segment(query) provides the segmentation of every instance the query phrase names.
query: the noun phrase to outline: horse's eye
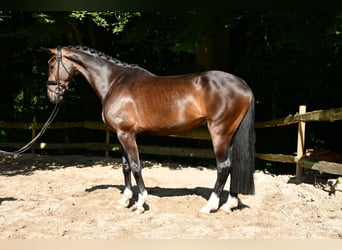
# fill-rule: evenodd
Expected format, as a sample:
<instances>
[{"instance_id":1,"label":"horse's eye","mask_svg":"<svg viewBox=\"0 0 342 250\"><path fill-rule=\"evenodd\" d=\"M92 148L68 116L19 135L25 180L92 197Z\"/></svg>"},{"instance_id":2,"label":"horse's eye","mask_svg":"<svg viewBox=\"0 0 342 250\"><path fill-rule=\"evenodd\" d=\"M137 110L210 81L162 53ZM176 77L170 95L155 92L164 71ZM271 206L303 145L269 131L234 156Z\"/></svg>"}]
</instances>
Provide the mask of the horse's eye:
<instances>
[{"instance_id":1,"label":"horse's eye","mask_svg":"<svg viewBox=\"0 0 342 250\"><path fill-rule=\"evenodd\" d=\"M54 65L50 65L49 68L52 70L54 67Z\"/></svg>"}]
</instances>

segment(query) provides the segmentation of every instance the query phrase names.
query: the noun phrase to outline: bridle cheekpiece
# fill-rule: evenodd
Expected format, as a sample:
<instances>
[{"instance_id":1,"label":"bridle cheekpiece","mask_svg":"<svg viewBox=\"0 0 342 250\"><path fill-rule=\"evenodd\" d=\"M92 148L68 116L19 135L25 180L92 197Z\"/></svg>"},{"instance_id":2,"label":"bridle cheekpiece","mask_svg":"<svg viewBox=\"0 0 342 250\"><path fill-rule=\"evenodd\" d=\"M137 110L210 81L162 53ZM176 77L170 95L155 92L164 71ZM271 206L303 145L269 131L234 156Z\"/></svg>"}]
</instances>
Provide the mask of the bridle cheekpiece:
<instances>
[{"instance_id":1,"label":"bridle cheekpiece","mask_svg":"<svg viewBox=\"0 0 342 250\"><path fill-rule=\"evenodd\" d=\"M70 73L65 66L62 60L62 53L61 46L58 46L57 49L57 72L55 76L55 80L48 80L46 84L47 87L50 92L54 93L58 96L64 95L61 92L62 89L67 90L68 88L69 87L65 84L60 82L59 76L60 66L61 65L62 65L65 71L70 75ZM56 89L51 89L50 86L57 86Z\"/></svg>"}]
</instances>

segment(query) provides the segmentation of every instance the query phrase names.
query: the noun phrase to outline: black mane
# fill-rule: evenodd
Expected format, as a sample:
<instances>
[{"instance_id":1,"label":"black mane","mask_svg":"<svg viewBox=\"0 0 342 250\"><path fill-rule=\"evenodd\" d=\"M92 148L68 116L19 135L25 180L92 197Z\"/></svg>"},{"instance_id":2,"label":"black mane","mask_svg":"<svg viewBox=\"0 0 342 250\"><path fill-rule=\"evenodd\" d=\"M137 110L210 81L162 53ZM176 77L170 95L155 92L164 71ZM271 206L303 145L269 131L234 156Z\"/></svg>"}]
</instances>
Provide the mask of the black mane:
<instances>
[{"instance_id":1,"label":"black mane","mask_svg":"<svg viewBox=\"0 0 342 250\"><path fill-rule=\"evenodd\" d=\"M119 60L102 52L96 50L92 48L85 46L73 46L69 45L68 48L80 51L89 55L96 56L106 60L120 66L125 67L139 68L145 70L137 65L131 64L126 63Z\"/></svg>"}]
</instances>

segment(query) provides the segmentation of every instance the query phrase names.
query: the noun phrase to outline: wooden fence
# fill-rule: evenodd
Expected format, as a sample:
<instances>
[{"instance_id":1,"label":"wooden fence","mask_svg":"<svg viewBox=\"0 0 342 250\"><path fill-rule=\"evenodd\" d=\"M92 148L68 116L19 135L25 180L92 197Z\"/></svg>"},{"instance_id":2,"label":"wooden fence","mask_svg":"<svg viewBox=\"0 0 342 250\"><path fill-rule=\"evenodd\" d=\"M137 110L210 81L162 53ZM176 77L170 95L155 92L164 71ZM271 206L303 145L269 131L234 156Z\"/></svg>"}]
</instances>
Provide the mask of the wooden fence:
<instances>
[{"instance_id":1,"label":"wooden fence","mask_svg":"<svg viewBox=\"0 0 342 250\"><path fill-rule=\"evenodd\" d=\"M338 120L342 120L342 108L333 109L325 110L319 110L310 112L306 112L306 106L303 105L299 107L299 112L294 115L290 115L286 117L270 121L262 122L255 124L255 128L258 129L283 126L294 124L298 124L297 143L297 151L296 155L270 154L257 153L256 156L261 159L270 161L288 163L296 163L296 178L300 178L303 173L303 169L311 169L316 170L322 173L327 173L339 175L342 175L342 164L338 163L318 160L313 160L309 158L304 157L305 143L305 127L307 122L333 122Z\"/></svg>"},{"instance_id":2,"label":"wooden fence","mask_svg":"<svg viewBox=\"0 0 342 250\"><path fill-rule=\"evenodd\" d=\"M305 124L308 122L320 121L321 122L333 122L337 120L342 120L342 108L326 110L319 110L310 112L306 112L306 106L300 106L299 113L282 118L270 121L255 123L255 129L262 129L283 126L294 124L298 124L297 147L297 151L296 155L273 154L257 153L255 157L265 160L270 161L296 164L296 177L299 178L302 174L303 168L312 169L327 173L342 175L342 164L323 161L312 161L303 158L305 145ZM101 130L105 132L105 142L79 143L46 143L44 142L36 143L32 146L32 150L39 149L78 149L99 150L104 151L107 157L110 151L120 151L120 146L117 144L110 143L110 130L101 122L83 121L85 122L76 122L54 123L50 125L50 129L82 128L96 130ZM211 148L167 147L163 146L139 145L139 150L141 154L164 155L171 155L189 157L214 158L213 150ZM10 123L0 122L0 129L24 129L32 131L32 137L36 136L36 131L42 128L43 123L37 123L35 117L31 123ZM174 135L174 137L193 139L210 140L210 136L205 126L179 135ZM20 148L24 143L0 143L0 148Z\"/></svg>"}]
</instances>

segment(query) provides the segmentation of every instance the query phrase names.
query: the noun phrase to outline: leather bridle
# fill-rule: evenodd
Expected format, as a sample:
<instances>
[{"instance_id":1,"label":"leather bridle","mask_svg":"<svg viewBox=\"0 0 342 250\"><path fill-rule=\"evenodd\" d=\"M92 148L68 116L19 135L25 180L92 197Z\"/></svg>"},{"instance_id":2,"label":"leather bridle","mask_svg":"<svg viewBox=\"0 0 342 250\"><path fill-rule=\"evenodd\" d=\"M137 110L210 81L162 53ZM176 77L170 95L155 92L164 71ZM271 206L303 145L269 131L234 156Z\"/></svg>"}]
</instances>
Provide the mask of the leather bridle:
<instances>
[{"instance_id":1,"label":"leather bridle","mask_svg":"<svg viewBox=\"0 0 342 250\"><path fill-rule=\"evenodd\" d=\"M70 73L64 64L62 60L62 51L60 46L58 46L57 49L57 72L55 76L55 80L48 80L46 84L48 91L49 91L57 95L58 97L64 95L61 92L62 89L67 90L68 88L68 86L64 83L60 82L59 73L60 69L60 65L62 65L62 66L66 72L70 75ZM58 86L54 89L51 89L50 86Z\"/></svg>"}]
</instances>

